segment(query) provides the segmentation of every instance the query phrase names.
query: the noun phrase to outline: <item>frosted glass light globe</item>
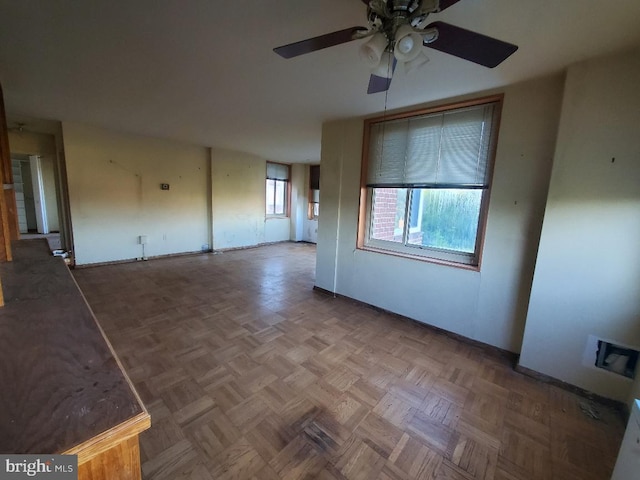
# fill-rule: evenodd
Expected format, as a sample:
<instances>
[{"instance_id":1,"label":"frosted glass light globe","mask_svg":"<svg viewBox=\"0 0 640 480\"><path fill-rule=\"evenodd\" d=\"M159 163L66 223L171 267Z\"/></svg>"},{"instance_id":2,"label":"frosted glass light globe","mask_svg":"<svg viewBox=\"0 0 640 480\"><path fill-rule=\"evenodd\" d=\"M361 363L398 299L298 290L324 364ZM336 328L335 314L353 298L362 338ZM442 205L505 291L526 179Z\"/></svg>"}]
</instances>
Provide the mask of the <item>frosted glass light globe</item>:
<instances>
[{"instance_id":1,"label":"frosted glass light globe","mask_svg":"<svg viewBox=\"0 0 640 480\"><path fill-rule=\"evenodd\" d=\"M408 54L412 49L414 45L414 43L413 39L409 34L401 39L400 40L397 45L397 47L400 51L400 52L404 54Z\"/></svg>"}]
</instances>

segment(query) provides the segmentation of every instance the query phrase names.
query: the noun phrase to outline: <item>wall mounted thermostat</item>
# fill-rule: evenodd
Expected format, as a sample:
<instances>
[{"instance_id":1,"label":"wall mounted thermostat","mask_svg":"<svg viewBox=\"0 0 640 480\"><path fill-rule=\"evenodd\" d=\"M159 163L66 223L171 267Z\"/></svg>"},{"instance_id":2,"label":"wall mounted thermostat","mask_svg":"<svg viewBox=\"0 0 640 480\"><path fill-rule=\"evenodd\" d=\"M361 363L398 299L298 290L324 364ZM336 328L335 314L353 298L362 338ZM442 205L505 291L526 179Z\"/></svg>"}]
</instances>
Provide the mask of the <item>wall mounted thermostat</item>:
<instances>
[{"instance_id":1,"label":"wall mounted thermostat","mask_svg":"<svg viewBox=\"0 0 640 480\"><path fill-rule=\"evenodd\" d=\"M169 190L170 188L169 184L167 183L162 183L161 186L161 190Z\"/></svg>"}]
</instances>

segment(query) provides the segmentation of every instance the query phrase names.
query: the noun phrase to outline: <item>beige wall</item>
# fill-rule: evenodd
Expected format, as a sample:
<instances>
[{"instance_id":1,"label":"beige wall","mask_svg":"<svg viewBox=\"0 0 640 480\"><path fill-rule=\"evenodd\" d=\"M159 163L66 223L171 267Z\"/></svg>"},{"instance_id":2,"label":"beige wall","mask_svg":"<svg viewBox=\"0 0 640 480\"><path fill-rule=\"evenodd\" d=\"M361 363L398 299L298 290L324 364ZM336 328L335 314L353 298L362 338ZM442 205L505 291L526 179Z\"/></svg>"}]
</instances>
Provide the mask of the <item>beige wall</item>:
<instances>
[{"instance_id":1,"label":"beige wall","mask_svg":"<svg viewBox=\"0 0 640 480\"><path fill-rule=\"evenodd\" d=\"M206 245L214 249L236 248L289 240L292 236L291 220L287 218L265 219L265 186L266 160L246 153L219 149L211 149L159 139L126 134L65 122L63 128L76 259L78 265L141 258L143 248L137 243L139 235L147 235L146 256L154 256L199 251ZM160 183L170 183L170 191L160 190ZM300 188L293 177L294 189ZM292 195L294 212L296 197Z\"/></svg>"},{"instance_id":2,"label":"beige wall","mask_svg":"<svg viewBox=\"0 0 640 480\"><path fill-rule=\"evenodd\" d=\"M211 149L213 223L213 249L237 248L295 239L295 229L291 224L298 221L297 202L300 178L296 173L298 167L292 168L291 218L266 218L265 192L266 160L251 154L221 149Z\"/></svg>"},{"instance_id":3,"label":"beige wall","mask_svg":"<svg viewBox=\"0 0 640 480\"><path fill-rule=\"evenodd\" d=\"M524 366L611 398L627 401L632 390L632 380L584 364L583 355L589 335L640 348L640 89L640 50L629 53L591 60L570 67L567 76L558 141L527 319L521 362Z\"/></svg>"},{"instance_id":4,"label":"beige wall","mask_svg":"<svg viewBox=\"0 0 640 480\"><path fill-rule=\"evenodd\" d=\"M516 352L520 350L529 289L533 273L537 240L541 225L562 97L563 76L554 76L506 88L493 182L481 273L356 249L363 119L330 122L323 125L321 172L321 214L319 220L316 284L320 287L498 347Z\"/></svg>"},{"instance_id":5,"label":"beige wall","mask_svg":"<svg viewBox=\"0 0 640 480\"><path fill-rule=\"evenodd\" d=\"M218 149L212 149L212 169L213 227L213 249L220 249L241 247L259 244L264 242L265 202L264 192L265 186L266 161L256 156L240 152Z\"/></svg>"},{"instance_id":6,"label":"beige wall","mask_svg":"<svg viewBox=\"0 0 640 480\"><path fill-rule=\"evenodd\" d=\"M51 135L26 131L20 131L10 130L8 134L10 145L10 149L12 153L28 155L48 155L52 156L56 154L55 145L55 137Z\"/></svg>"},{"instance_id":7,"label":"beige wall","mask_svg":"<svg viewBox=\"0 0 640 480\"><path fill-rule=\"evenodd\" d=\"M138 244L138 235L148 235L148 243L145 247L145 256L153 256L198 251L209 242L208 193L208 152L206 148L153 138L124 134L64 121L63 130L76 261L79 265L137 258L142 257L142 246ZM170 183L170 190L162 191L160 183Z\"/></svg>"}]
</instances>

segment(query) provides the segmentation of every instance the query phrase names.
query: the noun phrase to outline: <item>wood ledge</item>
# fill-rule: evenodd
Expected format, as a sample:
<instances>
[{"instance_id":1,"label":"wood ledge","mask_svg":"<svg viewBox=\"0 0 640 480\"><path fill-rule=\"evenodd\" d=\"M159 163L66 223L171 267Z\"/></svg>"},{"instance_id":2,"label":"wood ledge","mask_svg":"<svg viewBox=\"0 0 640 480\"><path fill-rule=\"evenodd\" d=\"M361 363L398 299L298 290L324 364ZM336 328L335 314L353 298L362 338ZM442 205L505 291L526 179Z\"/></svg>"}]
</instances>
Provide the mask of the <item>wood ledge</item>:
<instances>
[{"instance_id":1,"label":"wood ledge","mask_svg":"<svg viewBox=\"0 0 640 480\"><path fill-rule=\"evenodd\" d=\"M139 434L151 426L151 418L148 412L144 411L136 416L98 435L61 453L78 455L78 464L80 465L87 462L124 441Z\"/></svg>"}]
</instances>

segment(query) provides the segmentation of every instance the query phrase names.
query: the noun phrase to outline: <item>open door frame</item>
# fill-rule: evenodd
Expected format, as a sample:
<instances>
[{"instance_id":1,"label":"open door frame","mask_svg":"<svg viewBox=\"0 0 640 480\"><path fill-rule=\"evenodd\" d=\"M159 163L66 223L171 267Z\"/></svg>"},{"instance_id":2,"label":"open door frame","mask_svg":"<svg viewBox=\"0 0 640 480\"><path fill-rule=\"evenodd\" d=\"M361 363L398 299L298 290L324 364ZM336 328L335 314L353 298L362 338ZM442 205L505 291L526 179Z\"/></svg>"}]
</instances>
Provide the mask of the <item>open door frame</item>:
<instances>
[{"instance_id":1,"label":"open door frame","mask_svg":"<svg viewBox=\"0 0 640 480\"><path fill-rule=\"evenodd\" d=\"M13 185L13 176L11 166L10 152L8 138L7 126L2 87L0 83L0 183L2 186L2 193L0 196L0 262L5 262L12 261L12 256L11 241L19 239L19 235L16 200ZM0 281L0 307L5 305L1 278Z\"/></svg>"},{"instance_id":2,"label":"open door frame","mask_svg":"<svg viewBox=\"0 0 640 480\"><path fill-rule=\"evenodd\" d=\"M0 262L12 261L11 241L19 239L19 232L15 192L13 188L13 179L8 138L6 117L4 105L2 86L0 84L0 184L2 184L2 195L0 195Z\"/></svg>"}]
</instances>

